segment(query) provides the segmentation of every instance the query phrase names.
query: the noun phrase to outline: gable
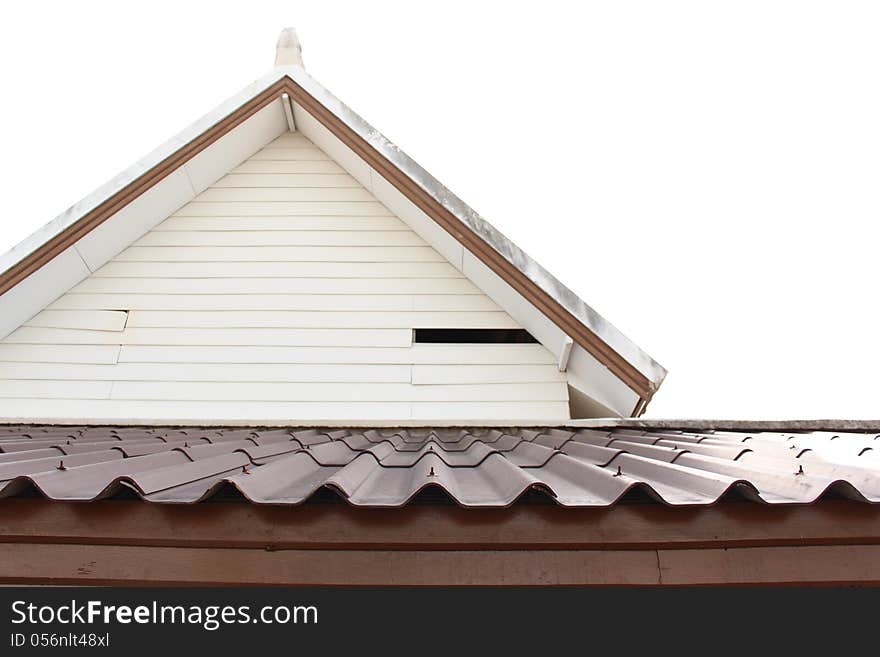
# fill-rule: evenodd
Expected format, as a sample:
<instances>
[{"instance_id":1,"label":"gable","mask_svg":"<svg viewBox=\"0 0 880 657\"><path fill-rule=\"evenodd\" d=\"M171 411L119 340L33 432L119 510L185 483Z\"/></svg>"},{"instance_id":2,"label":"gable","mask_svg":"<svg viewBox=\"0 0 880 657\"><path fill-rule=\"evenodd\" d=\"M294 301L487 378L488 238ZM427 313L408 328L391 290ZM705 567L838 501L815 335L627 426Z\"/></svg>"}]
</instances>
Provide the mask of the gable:
<instances>
[{"instance_id":1,"label":"gable","mask_svg":"<svg viewBox=\"0 0 880 657\"><path fill-rule=\"evenodd\" d=\"M571 408L577 417L641 414L665 374L665 370L375 130L307 75L300 66L280 66L68 211L0 260L0 336L5 335L96 271L118 253L284 131L296 128L406 225L430 247L508 314L511 320L530 332L552 355L569 386ZM290 175L333 176L345 173L309 173L281 169L260 174L276 181ZM236 173L244 179L253 172Z\"/></svg>"},{"instance_id":2,"label":"gable","mask_svg":"<svg viewBox=\"0 0 880 657\"><path fill-rule=\"evenodd\" d=\"M305 418L332 421L438 419L569 419L567 380L550 352L540 344L413 344L414 328L511 329L520 325L309 140L297 133L285 133L230 172L0 342L0 416L79 420L97 417L159 423L185 420L274 422Z\"/></svg>"}]
</instances>

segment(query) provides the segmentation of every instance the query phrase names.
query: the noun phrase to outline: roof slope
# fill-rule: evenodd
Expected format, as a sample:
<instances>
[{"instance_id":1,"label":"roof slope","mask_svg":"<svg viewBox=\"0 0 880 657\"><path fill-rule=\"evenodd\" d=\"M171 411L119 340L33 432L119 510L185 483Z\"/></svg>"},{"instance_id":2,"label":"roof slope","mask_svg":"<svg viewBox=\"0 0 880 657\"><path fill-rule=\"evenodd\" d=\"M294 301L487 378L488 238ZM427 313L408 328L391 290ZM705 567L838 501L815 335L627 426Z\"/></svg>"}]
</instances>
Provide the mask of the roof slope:
<instances>
[{"instance_id":1,"label":"roof slope","mask_svg":"<svg viewBox=\"0 0 880 657\"><path fill-rule=\"evenodd\" d=\"M89 501L132 491L149 502L193 503L227 490L258 504L299 504L324 491L332 491L356 507L400 507L425 491L440 490L464 507L505 507L533 490L566 507L608 507L635 491L670 505L709 505L732 493L771 504L811 504L829 491L857 500L880 502L880 435L825 432L790 433L557 428L377 428L373 429L173 427L104 427L11 426L0 428L0 496L14 495L34 490L54 500Z\"/></svg>"},{"instance_id":2,"label":"roof slope","mask_svg":"<svg viewBox=\"0 0 880 657\"><path fill-rule=\"evenodd\" d=\"M204 168L205 153L219 139L286 94L296 109L304 111L366 164L367 175L385 180L473 255L472 272L483 266L511 287L516 296L511 303L524 299L588 354L636 393L638 401L632 413L640 413L665 376L665 370L526 254L310 76L299 66L277 66L270 74L251 85L74 206L0 258L0 304L18 302L23 295L48 303L78 280L57 291L40 290L38 294L12 294L23 281L71 249L76 250L81 240L180 168L193 166L195 160ZM187 170L194 196L205 187L192 182L200 177ZM583 378L589 378L596 369L586 365ZM80 257L93 272L95 266L79 252ZM116 252L128 245L137 235L126 243L117 245ZM563 347L554 343L551 350L558 353ZM209 171L214 179L224 172ZM25 321L38 308L20 318Z\"/></svg>"}]
</instances>

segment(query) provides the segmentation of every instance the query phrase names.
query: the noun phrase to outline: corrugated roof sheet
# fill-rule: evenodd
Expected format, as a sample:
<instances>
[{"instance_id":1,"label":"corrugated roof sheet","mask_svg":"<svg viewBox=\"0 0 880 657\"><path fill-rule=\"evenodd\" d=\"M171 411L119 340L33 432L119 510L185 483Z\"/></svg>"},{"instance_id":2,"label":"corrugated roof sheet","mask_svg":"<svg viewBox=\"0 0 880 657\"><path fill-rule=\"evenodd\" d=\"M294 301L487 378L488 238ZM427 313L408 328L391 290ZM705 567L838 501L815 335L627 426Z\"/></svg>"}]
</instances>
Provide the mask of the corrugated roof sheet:
<instances>
[{"instance_id":1,"label":"corrugated roof sheet","mask_svg":"<svg viewBox=\"0 0 880 657\"><path fill-rule=\"evenodd\" d=\"M440 488L459 504L468 507L506 507L531 491L540 491L563 507L609 506L635 490L671 505L708 505L733 492L767 504L811 503L830 491L857 500L880 503L880 435L874 433L703 431L619 427L604 429L550 428L397 428L349 429L54 426L0 426L0 497L37 491L52 500L90 501L132 491L150 502L189 503L204 500L229 487L256 504L298 504L329 488L356 507L401 507L425 489Z\"/></svg>"}]
</instances>

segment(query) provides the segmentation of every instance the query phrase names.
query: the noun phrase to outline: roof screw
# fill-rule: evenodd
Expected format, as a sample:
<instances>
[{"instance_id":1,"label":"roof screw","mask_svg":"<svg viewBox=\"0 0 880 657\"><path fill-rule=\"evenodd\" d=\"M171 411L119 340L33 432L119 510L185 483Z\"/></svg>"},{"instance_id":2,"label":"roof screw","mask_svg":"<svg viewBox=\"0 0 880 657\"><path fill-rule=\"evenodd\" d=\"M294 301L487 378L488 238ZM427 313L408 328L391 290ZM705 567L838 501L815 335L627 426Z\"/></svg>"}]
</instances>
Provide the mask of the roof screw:
<instances>
[{"instance_id":1,"label":"roof screw","mask_svg":"<svg viewBox=\"0 0 880 657\"><path fill-rule=\"evenodd\" d=\"M616 474L613 475L613 477L617 477L622 476L622 473L621 466L618 465Z\"/></svg>"},{"instance_id":2,"label":"roof screw","mask_svg":"<svg viewBox=\"0 0 880 657\"><path fill-rule=\"evenodd\" d=\"M67 469L63 462L63 460L62 459L57 467L57 470L61 471L65 471Z\"/></svg>"},{"instance_id":3,"label":"roof screw","mask_svg":"<svg viewBox=\"0 0 880 657\"><path fill-rule=\"evenodd\" d=\"M799 465L799 467L798 471L794 474L799 475L803 475L804 473L803 465Z\"/></svg>"},{"instance_id":4,"label":"roof screw","mask_svg":"<svg viewBox=\"0 0 880 657\"><path fill-rule=\"evenodd\" d=\"M242 474L251 474L250 470L248 469L247 465L243 465L245 466L242 466Z\"/></svg>"},{"instance_id":5,"label":"roof screw","mask_svg":"<svg viewBox=\"0 0 880 657\"><path fill-rule=\"evenodd\" d=\"M430 470L427 476L430 477L435 477L436 475L433 467L430 467Z\"/></svg>"},{"instance_id":6,"label":"roof screw","mask_svg":"<svg viewBox=\"0 0 880 657\"><path fill-rule=\"evenodd\" d=\"M790 445L789 449L792 450L796 449L796 445L792 444L793 445Z\"/></svg>"}]
</instances>

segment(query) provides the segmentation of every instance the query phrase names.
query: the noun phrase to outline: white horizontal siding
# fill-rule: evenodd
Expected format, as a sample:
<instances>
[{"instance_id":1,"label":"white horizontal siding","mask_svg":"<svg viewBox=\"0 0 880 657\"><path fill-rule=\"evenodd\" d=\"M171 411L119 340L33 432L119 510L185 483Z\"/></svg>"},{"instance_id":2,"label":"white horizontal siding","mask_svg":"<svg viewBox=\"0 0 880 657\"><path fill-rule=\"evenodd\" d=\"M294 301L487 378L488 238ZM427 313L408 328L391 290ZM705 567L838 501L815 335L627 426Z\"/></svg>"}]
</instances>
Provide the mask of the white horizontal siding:
<instances>
[{"instance_id":1,"label":"white horizontal siding","mask_svg":"<svg viewBox=\"0 0 880 657\"><path fill-rule=\"evenodd\" d=\"M201 382L263 382L384 383L410 383L412 374L411 366L403 364L334 364L326 363L304 364L274 363L187 363L186 367L181 367L179 363L133 363L99 364L10 362L0 362L0 379L76 381Z\"/></svg>"},{"instance_id":2,"label":"white horizontal siding","mask_svg":"<svg viewBox=\"0 0 880 657\"><path fill-rule=\"evenodd\" d=\"M422 247L426 246L425 242L410 230L376 231L358 229L329 231L317 230L288 230L282 229L264 230L239 228L233 231L226 230L168 231L152 231L136 242L132 247L213 247L218 246L239 249L243 247L263 247L286 246L306 247L345 246L373 246L390 247L413 246Z\"/></svg>"},{"instance_id":3,"label":"white horizontal siding","mask_svg":"<svg viewBox=\"0 0 880 657\"><path fill-rule=\"evenodd\" d=\"M90 277L71 290L72 294L85 293L164 294L276 294L353 295L400 294L455 295L482 294L468 279L409 278L405 279L329 278L240 278L206 278L202 279L130 278Z\"/></svg>"},{"instance_id":4,"label":"white horizontal siding","mask_svg":"<svg viewBox=\"0 0 880 657\"><path fill-rule=\"evenodd\" d=\"M122 345L117 362L172 363L258 364L262 363L303 364L321 363L328 364L447 364L493 365L501 363L511 365L555 365L555 358L540 345L506 345L502 344L466 345L417 344L411 347L389 348L355 347L331 347L235 346L220 347L208 346L188 346ZM31 345L7 345L8 348L31 347ZM0 349L0 359L4 352Z\"/></svg>"},{"instance_id":5,"label":"white horizontal siding","mask_svg":"<svg viewBox=\"0 0 880 657\"><path fill-rule=\"evenodd\" d=\"M217 213L226 212L241 214L240 210L246 210L245 215L260 216L268 212L277 216L286 211L291 215L304 214L313 215L378 214L384 216L392 214L364 188L256 187L238 188L209 188L176 213L181 216L213 216ZM288 205L272 205L272 203L288 203Z\"/></svg>"},{"instance_id":6,"label":"white horizontal siding","mask_svg":"<svg viewBox=\"0 0 880 657\"><path fill-rule=\"evenodd\" d=\"M11 344L1 343L0 348L0 363L52 364L67 363L102 364L116 364L121 347L120 345L99 345L41 344L37 345L27 344Z\"/></svg>"},{"instance_id":7,"label":"white horizontal siding","mask_svg":"<svg viewBox=\"0 0 880 657\"><path fill-rule=\"evenodd\" d=\"M181 328L344 328L358 329L432 327L441 328L517 328L516 324L504 312L415 312L287 311L236 310L216 311L139 311L131 311L128 325L134 328L148 327Z\"/></svg>"},{"instance_id":8,"label":"white horizontal siding","mask_svg":"<svg viewBox=\"0 0 880 657\"><path fill-rule=\"evenodd\" d=\"M406 224L394 217L363 215L326 216L318 215L286 216L174 216L162 223L151 235L161 235L166 232L177 231L318 231L331 234L335 231L369 231L373 233L383 231L407 231ZM299 233L299 237L307 237Z\"/></svg>"},{"instance_id":9,"label":"white horizontal siding","mask_svg":"<svg viewBox=\"0 0 880 657\"><path fill-rule=\"evenodd\" d=\"M239 261L262 262L269 261L372 262L443 262L442 257L429 246L405 247L379 246L238 246L147 247L133 246L128 248L117 256L117 261L141 262L167 262L182 261L193 262L230 261L235 262Z\"/></svg>"},{"instance_id":10,"label":"white horizontal siding","mask_svg":"<svg viewBox=\"0 0 880 657\"><path fill-rule=\"evenodd\" d=\"M495 420L568 418L568 381L552 354L540 344L412 344L413 328L519 328L519 324L327 155L299 134L285 134L228 173L0 343L0 417L163 421L396 420L425 419Z\"/></svg>"},{"instance_id":11,"label":"white horizontal siding","mask_svg":"<svg viewBox=\"0 0 880 657\"><path fill-rule=\"evenodd\" d=\"M107 331L123 331L128 316L126 311L118 311L91 309L83 310L47 310L42 311L23 325L28 326L51 328L68 328Z\"/></svg>"},{"instance_id":12,"label":"white horizontal siding","mask_svg":"<svg viewBox=\"0 0 880 657\"><path fill-rule=\"evenodd\" d=\"M280 187L341 188L356 188L361 185L352 177L346 174L286 174L264 173L260 174L232 173L218 180L216 186L220 188Z\"/></svg>"},{"instance_id":13,"label":"white horizontal siding","mask_svg":"<svg viewBox=\"0 0 880 657\"><path fill-rule=\"evenodd\" d=\"M94 277L105 278L202 278L256 277L271 278L277 277L301 278L465 278L454 268L446 262L428 263L399 263L297 262L111 262L95 272Z\"/></svg>"},{"instance_id":14,"label":"white horizontal siding","mask_svg":"<svg viewBox=\"0 0 880 657\"><path fill-rule=\"evenodd\" d=\"M373 401L439 402L443 401L460 402L477 400L494 401L567 401L567 390L564 383L544 383L489 385L433 385L415 386L408 383L336 383L318 382L302 383L270 382L238 382L116 381L110 394L112 399L146 400L167 400L190 399L200 401L224 400L233 402L242 401L317 401L321 402L348 401L352 402ZM25 382L39 384L54 382Z\"/></svg>"},{"instance_id":15,"label":"white horizontal siding","mask_svg":"<svg viewBox=\"0 0 880 657\"><path fill-rule=\"evenodd\" d=\"M565 374L559 371L556 364L502 364L494 364L467 365L458 363L453 365L419 364L412 368L412 383L418 385L455 384L487 384L500 382L513 383L561 382L567 381Z\"/></svg>"},{"instance_id":16,"label":"white horizontal siding","mask_svg":"<svg viewBox=\"0 0 880 657\"><path fill-rule=\"evenodd\" d=\"M100 308L126 307L131 310L226 310L233 308L239 311L246 310L334 311L344 307L348 312L367 311L410 311L499 312L499 307L486 297L475 295L433 295L417 296L402 294L377 295L369 294L164 294L157 295L143 294L109 293L105 294L70 294L53 303L49 308L85 310Z\"/></svg>"},{"instance_id":17,"label":"white horizontal siding","mask_svg":"<svg viewBox=\"0 0 880 657\"><path fill-rule=\"evenodd\" d=\"M284 346L357 346L402 347L411 344L411 329L347 329L325 328L319 329L233 328L127 328L121 332L45 328L39 327L20 327L4 340L9 344L105 344L176 345L210 345L221 346L266 344Z\"/></svg>"}]
</instances>

